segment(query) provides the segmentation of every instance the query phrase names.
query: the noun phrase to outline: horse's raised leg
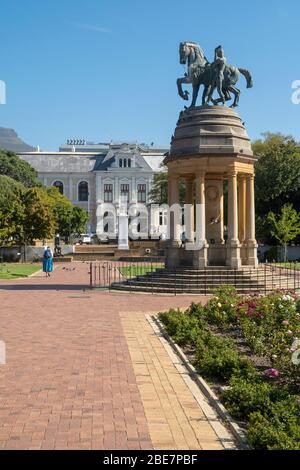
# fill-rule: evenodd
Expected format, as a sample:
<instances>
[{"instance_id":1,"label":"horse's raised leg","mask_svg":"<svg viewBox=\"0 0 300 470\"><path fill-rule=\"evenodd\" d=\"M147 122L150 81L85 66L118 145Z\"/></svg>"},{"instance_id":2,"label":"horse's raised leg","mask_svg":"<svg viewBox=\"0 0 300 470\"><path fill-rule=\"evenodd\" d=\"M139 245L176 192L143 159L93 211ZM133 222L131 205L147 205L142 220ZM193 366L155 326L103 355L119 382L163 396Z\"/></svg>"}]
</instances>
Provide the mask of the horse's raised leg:
<instances>
[{"instance_id":1,"label":"horse's raised leg","mask_svg":"<svg viewBox=\"0 0 300 470\"><path fill-rule=\"evenodd\" d=\"M229 107L233 108L237 107L239 102L240 94L240 90L235 87L236 86L231 85L228 89L230 91L234 94L235 98L233 104Z\"/></svg>"},{"instance_id":2,"label":"horse's raised leg","mask_svg":"<svg viewBox=\"0 0 300 470\"><path fill-rule=\"evenodd\" d=\"M177 81L178 93L181 98L187 101L189 98L189 92L187 91L183 91L182 84L192 83L191 82L187 77L183 77L185 78L181 78L177 79Z\"/></svg>"}]
</instances>

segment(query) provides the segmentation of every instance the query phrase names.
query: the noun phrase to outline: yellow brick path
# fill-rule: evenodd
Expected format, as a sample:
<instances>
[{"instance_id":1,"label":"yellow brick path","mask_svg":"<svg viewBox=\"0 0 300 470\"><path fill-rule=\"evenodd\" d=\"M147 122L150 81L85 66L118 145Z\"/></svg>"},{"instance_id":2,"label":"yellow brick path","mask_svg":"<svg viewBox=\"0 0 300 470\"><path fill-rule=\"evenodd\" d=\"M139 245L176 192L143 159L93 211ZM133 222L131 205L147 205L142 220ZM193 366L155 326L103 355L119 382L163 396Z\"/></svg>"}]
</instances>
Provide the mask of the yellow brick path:
<instances>
[{"instance_id":1,"label":"yellow brick path","mask_svg":"<svg viewBox=\"0 0 300 470\"><path fill-rule=\"evenodd\" d=\"M205 397L194 383L176 355L166 341L160 335L154 324L150 324L145 315L127 312L120 312L121 320L140 394L143 403L151 439L154 449L213 450L236 449L234 439L223 425Z\"/></svg>"}]
</instances>

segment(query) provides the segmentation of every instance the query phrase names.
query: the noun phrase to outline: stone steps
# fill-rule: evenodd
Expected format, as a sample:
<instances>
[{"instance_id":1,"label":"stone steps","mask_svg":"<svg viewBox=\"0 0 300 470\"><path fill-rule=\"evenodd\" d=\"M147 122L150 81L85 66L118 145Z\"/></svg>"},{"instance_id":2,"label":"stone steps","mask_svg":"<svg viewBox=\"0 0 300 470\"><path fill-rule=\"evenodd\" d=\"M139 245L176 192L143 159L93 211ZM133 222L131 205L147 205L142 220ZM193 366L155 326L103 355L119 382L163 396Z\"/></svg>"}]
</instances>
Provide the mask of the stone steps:
<instances>
[{"instance_id":1,"label":"stone steps","mask_svg":"<svg viewBox=\"0 0 300 470\"><path fill-rule=\"evenodd\" d=\"M277 290L277 289L290 290L300 289L300 282L299 278L295 280L293 276L290 276L263 268L255 269L243 269L239 270L225 269L219 267L214 269L209 268L206 270L182 269L177 270L164 269L160 269L152 273L148 273L131 278L127 278L125 281L112 283L111 288L116 290L165 293L183 293L206 294L215 289L223 285L229 285L234 286L239 293L251 292L262 293Z\"/></svg>"}]
</instances>

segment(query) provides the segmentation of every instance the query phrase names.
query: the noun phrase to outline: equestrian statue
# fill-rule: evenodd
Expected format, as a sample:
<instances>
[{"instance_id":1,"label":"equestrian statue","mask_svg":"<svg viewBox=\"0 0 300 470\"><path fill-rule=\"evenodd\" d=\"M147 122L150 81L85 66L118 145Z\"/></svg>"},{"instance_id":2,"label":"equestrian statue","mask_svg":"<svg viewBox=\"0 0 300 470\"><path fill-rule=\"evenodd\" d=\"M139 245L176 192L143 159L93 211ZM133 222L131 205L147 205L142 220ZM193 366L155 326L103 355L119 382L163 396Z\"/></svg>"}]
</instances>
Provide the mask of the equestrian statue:
<instances>
[{"instance_id":1,"label":"equestrian statue","mask_svg":"<svg viewBox=\"0 0 300 470\"><path fill-rule=\"evenodd\" d=\"M192 84L193 90L192 102L190 108L195 108L199 90L202 84L204 87L202 98L202 106L208 105L211 103L214 105L223 104L232 99L231 93L234 95L234 100L231 106L233 108L238 106L240 95L240 91L236 86L241 74L246 78L247 84L247 88L253 88L253 82L251 73L245 69L236 67L228 64L222 46L218 46L215 50L215 55L214 60L211 64L206 57L201 47L196 42L181 42L179 47L180 63L187 66L187 71L183 78L177 79L178 93L184 100L189 100L189 92L182 88L182 84ZM212 96L216 90L219 96L216 100Z\"/></svg>"}]
</instances>

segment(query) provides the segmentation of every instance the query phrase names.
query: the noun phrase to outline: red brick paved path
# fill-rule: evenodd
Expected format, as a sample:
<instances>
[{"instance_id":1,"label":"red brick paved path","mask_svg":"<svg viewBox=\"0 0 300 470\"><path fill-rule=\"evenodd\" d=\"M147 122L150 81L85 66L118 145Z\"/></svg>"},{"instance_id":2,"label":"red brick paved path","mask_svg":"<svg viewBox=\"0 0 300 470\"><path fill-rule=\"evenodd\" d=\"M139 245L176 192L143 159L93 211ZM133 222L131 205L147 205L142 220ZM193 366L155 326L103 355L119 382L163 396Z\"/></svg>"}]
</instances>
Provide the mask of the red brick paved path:
<instances>
[{"instance_id":1,"label":"red brick paved path","mask_svg":"<svg viewBox=\"0 0 300 470\"><path fill-rule=\"evenodd\" d=\"M152 447L143 406L137 385L119 315L120 311L143 312L189 305L192 297L163 297L147 295L92 292L88 289L88 263L75 263L65 266L59 265L49 280L41 274L26 280L12 281L0 281L0 340L6 341L7 353L7 365L0 365L0 449L65 449L69 448L98 449L135 449Z\"/></svg>"}]
</instances>

